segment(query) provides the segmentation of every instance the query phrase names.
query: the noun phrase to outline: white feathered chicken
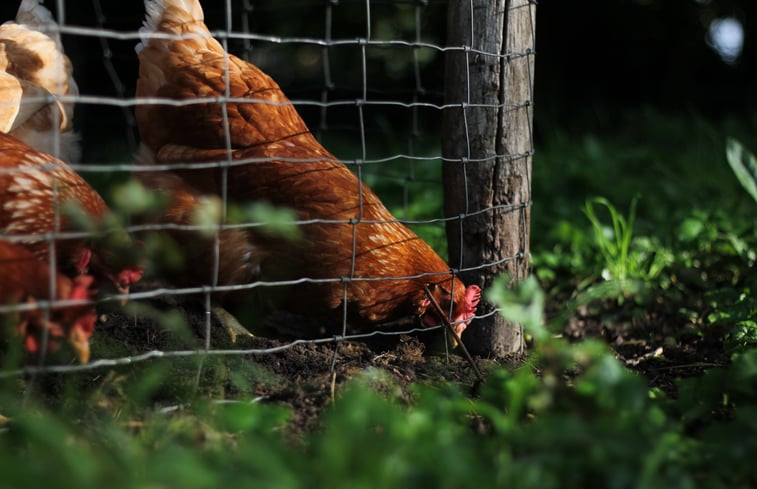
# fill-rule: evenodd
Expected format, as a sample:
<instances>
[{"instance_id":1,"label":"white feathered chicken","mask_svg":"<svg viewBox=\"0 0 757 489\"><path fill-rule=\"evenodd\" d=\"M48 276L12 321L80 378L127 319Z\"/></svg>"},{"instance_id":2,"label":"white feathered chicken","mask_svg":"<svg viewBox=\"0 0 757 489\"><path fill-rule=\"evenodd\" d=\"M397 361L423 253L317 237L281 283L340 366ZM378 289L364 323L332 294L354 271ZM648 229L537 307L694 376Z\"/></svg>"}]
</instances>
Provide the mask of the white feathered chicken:
<instances>
[{"instance_id":1,"label":"white feathered chicken","mask_svg":"<svg viewBox=\"0 0 757 489\"><path fill-rule=\"evenodd\" d=\"M40 4L39 0L22 0L15 21L9 21L0 26L0 131L14 136L38 151L52 154L69 163L79 160L80 152L78 137L73 131L73 101L60 99L78 95L78 88L72 76L72 64L64 52L57 31L58 27L50 11Z\"/></svg>"}]
</instances>

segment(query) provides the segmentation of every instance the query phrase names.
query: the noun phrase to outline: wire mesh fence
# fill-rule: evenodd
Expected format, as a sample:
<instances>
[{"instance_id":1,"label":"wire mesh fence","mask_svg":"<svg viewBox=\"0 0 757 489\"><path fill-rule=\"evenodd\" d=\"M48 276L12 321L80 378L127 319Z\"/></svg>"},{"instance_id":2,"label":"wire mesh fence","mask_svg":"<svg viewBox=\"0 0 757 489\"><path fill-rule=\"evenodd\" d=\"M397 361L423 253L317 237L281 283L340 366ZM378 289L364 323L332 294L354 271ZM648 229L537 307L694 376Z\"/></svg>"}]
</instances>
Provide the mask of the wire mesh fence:
<instances>
[{"instance_id":1,"label":"wire mesh fence","mask_svg":"<svg viewBox=\"0 0 757 489\"><path fill-rule=\"evenodd\" d=\"M145 16L142 1L112 3L99 0L58 0L49 6L59 22L51 34L60 36L73 66L80 93L58 96L63 103L76 103L76 126L81 135L82 159L68 165L96 188L115 209L139 193L118 198L131 175L150 172L219 170L223 176L218 195L222 202L221 222L159 223L126 219L119 222L130 235L176 231L211 233L213 242L209 263L211 279L187 287L158 276L151 276L148 263L146 275L127 295L118 293L90 299L15 301L0 306L11 333L23 311L39 310L49 321L58 307L94 304L100 316L92 338L107 334L107 318L126 317L138 329L146 319L153 321L154 307L142 317L138 306L125 316L116 305L122 298L145 306L169 297L200 303L200 311L191 322L204 324L196 333L200 339L196 348L151 348L129 355L101 355L97 347L89 364L73 365L45 354L50 332L45 328L38 357L19 363L4 362L0 378L26 374L79 372L166 358L274 354L301 344L336 344L379 336L415 334L445 329L443 324L423 325L407 322L389 329L378 325L356 329L349 328L348 286L420 278L431 281L438 275L499 271L508 262L523 261L528 249L527 222L524 218L520 249L506 256L464 259L465 245L460 246L458 265L445 272L426 270L408 276L399 269L389 273L355 274L355 237L352 241L351 274L301 275L228 284L219 283L219 271L223 266L219 233L231 230L247 232L266 225L259 220L229 220L229 170L277 161L304 163L324 160L323 154L307 157L233 156L227 104L272 103L257 97L232 97L228 82L223 96L195 96L185 99L160 96L136 97L135 88L139 65L133 46L150 38L171 38L169 34L138 32ZM476 27L474 2L470 2L470 43L447 45L448 2L422 1L392 1L262 2L227 0L223 2L205 2L205 24L224 49L260 67L277 82L317 139L358 177L359 186L348 190L358 194L361 213L349 219L294 215L288 224L301 229L316 225L390 224L397 221L411 228L443 256L448 253L444 226L498 213L525 213L530 206L530 191L523 199L498 201L445 217L442 198L442 165L506 164L531 157L534 145L529 139L526 150L504 149L477 157L470 149L485 128L466 126L464 159L442 155L442 113L461 109L460 118L473 111L490 109L501 113L525 111L530 125L531 97L514 100L505 96L494 102L480 102L469 93L461 100L445 100L444 56L463 52L469 65L465 78L480 76L475 64L482 57L502 62L524 57L532 64L534 32L527 32L526 49L510 52L487 51L478 39L486 34ZM303 284L338 284L342 289L338 326L329 332L285 339L275 346L259 348L249 343L218 348L212 338L219 333L212 307L221 293L245 294ZM166 107L220 105L224 116L220 123L226 135L225 157L157 162L148 166L137 160L140 140L134 109L151 104ZM56 223L52 232L25 234L3 232L1 239L22 243L31 237L50 243L50 297L56 297L55 270L65 271L54 251L64 239L101 237L110 234L113 223L81 231L61 230L61 222L70 218L58 206L62 198L54 198ZM370 219L362 214L364 187L374 189L396 219ZM501 1L507 13L527 8L533 17L532 2ZM498 314L496 308L478 311L476 321ZM15 7L4 5L2 12L7 20L15 17ZM466 181L465 192L475 191L476 180ZM3 169L1 176L18 172L18 168ZM317 255L306 258L316 261L324 259ZM178 242L180 252L188 243ZM493 228L495 234L509 231Z\"/></svg>"}]
</instances>

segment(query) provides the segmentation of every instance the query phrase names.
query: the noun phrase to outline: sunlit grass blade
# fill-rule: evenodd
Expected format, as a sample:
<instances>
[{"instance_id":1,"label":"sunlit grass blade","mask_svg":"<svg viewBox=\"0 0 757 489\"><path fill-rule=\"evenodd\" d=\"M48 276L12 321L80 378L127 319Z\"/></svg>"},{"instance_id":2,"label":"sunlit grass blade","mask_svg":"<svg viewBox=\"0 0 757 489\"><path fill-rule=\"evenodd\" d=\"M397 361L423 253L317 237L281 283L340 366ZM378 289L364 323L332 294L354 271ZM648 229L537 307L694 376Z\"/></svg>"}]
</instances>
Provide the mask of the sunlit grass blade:
<instances>
[{"instance_id":1,"label":"sunlit grass blade","mask_svg":"<svg viewBox=\"0 0 757 489\"><path fill-rule=\"evenodd\" d=\"M623 280L627 278L630 268L629 253L633 232L633 228L638 198L632 199L627 220L605 197L595 197L586 201L584 211L592 226L597 246L605 261L608 272L612 278ZM594 204L602 206L609 212L612 225L612 235L610 236L594 209Z\"/></svg>"},{"instance_id":2,"label":"sunlit grass blade","mask_svg":"<svg viewBox=\"0 0 757 489\"><path fill-rule=\"evenodd\" d=\"M726 153L728 162L740 183L757 203L757 158L739 142L732 138L728 138L726 146Z\"/></svg>"}]
</instances>

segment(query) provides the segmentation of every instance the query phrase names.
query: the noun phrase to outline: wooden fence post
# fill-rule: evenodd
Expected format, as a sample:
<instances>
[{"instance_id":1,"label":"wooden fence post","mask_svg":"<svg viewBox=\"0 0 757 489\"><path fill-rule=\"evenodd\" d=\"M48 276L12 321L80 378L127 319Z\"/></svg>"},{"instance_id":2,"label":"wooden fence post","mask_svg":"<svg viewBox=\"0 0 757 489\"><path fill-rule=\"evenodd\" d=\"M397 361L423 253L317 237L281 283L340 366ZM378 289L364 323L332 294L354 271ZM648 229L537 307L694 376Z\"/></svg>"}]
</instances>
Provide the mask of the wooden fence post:
<instances>
[{"instance_id":1,"label":"wooden fence post","mask_svg":"<svg viewBox=\"0 0 757 489\"><path fill-rule=\"evenodd\" d=\"M477 284L485 289L497 275L508 272L512 283L528 275L531 191L532 131L532 94L534 72L535 0L450 0L448 8L448 46L465 48L447 50L445 68L445 109L443 113L443 169L445 213L448 217L461 217L446 222L451 264L463 270L461 275L466 284ZM503 358L523 352L522 326L504 320L489 303L482 302L477 314L485 316L475 320L466 331L464 342L473 353L494 358Z\"/></svg>"}]
</instances>

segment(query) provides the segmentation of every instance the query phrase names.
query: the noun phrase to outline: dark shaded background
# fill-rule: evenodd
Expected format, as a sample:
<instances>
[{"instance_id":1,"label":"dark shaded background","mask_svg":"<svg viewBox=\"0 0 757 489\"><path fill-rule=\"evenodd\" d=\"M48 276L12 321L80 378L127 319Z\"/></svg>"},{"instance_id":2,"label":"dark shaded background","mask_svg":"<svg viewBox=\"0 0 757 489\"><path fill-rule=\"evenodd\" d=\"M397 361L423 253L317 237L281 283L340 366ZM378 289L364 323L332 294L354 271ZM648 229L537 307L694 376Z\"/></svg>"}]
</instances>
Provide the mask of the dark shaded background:
<instances>
[{"instance_id":1,"label":"dark shaded background","mask_svg":"<svg viewBox=\"0 0 757 489\"><path fill-rule=\"evenodd\" d=\"M650 105L666 111L696 111L709 118L752 113L755 107L755 64L749 60L754 60L757 2L728 0L595 1L582 2L580 11L572 2L544 1L538 6L536 101L537 112L548 120L555 118L562 124L569 124L575 113L605 112ZM731 16L737 18L745 28L744 50L734 65L727 65L705 41L708 27L712 20Z\"/></svg>"},{"instance_id":2,"label":"dark shaded background","mask_svg":"<svg viewBox=\"0 0 757 489\"><path fill-rule=\"evenodd\" d=\"M757 2L746 0L615 0L591 0L583 2L542 1L537 8L537 37L535 115L537 142L540 129L554 124L572 129L620 124L616 114L628 108L650 105L664 111L693 111L710 119L753 113L757 99L754 94L756 64L750 62L755 51L754 33ZM271 74L294 101L353 101L362 97L363 66L362 47L356 43L328 49L330 81L325 75L323 61L326 50L312 43L228 40L231 52L247 56ZM251 1L251 9L241 0L231 0L232 12L228 15L225 1L204 1L207 23L214 30L244 32L267 36L325 39L328 7L332 15L331 39L352 40L367 35L365 1ZM438 50L398 47L366 47L366 92L369 99L442 103L443 56ZM134 48L136 41L66 33L64 39L82 94L118 97L132 97L137 70ZM444 44L446 13L445 2L371 2L371 38L413 41L418 35L425 42ZM129 121L131 108L82 103L77 109L76 124L85 141L85 161L124 159L111 154L134 146L136 137ZM406 144L431 145L438 143L440 115L438 110L366 106L364 116L366 136L382 132L388 151L406 151ZM57 16L58 5L65 5L65 23L70 26L101 27L122 33L136 30L141 24L143 5L142 0L48 0L48 5ZM705 43L707 28L712 19L731 15L741 21L746 31L744 50L735 64L729 66ZM341 131L348 136L363 138L359 131L360 114L355 103L323 109L309 102L298 107L315 131ZM0 18L14 18L17 2L5 0L0 7Z\"/></svg>"}]
</instances>

